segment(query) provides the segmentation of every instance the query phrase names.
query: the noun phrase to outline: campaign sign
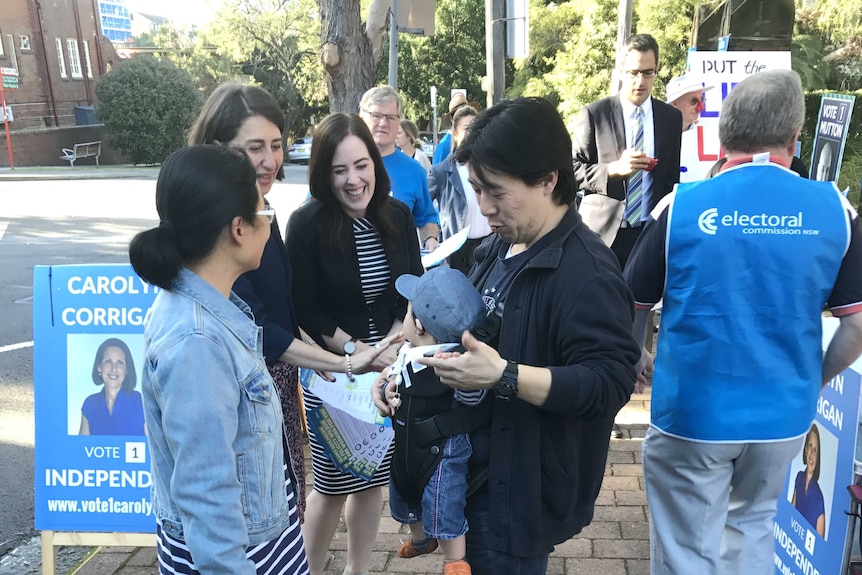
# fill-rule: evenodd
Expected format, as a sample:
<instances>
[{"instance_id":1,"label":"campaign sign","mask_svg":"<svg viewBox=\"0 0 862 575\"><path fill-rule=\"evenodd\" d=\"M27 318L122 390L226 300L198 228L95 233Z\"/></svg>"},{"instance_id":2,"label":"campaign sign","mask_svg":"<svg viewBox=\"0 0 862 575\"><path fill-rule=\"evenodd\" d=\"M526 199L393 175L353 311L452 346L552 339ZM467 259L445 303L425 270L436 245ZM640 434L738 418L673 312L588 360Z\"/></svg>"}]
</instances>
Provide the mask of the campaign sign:
<instances>
[{"instance_id":1,"label":"campaign sign","mask_svg":"<svg viewBox=\"0 0 862 575\"><path fill-rule=\"evenodd\" d=\"M839 176L841 164L855 98L854 96L837 94L823 94L816 129L810 174L812 180L837 182Z\"/></svg>"},{"instance_id":2,"label":"campaign sign","mask_svg":"<svg viewBox=\"0 0 862 575\"><path fill-rule=\"evenodd\" d=\"M682 134L680 182L688 182L702 180L716 161L725 156L725 152L721 149L718 128L722 104L736 84L751 75L767 70L791 68L791 55L789 51L779 52L690 51L687 60L687 75L701 79L706 86L712 87L704 93L704 109L696 123Z\"/></svg>"},{"instance_id":3,"label":"campaign sign","mask_svg":"<svg viewBox=\"0 0 862 575\"><path fill-rule=\"evenodd\" d=\"M806 435L802 448L789 466L783 496L779 498L773 533L775 544L775 574L780 575L828 575L841 573L841 563L847 537L848 519L844 512L850 508L850 497L845 487L853 483L862 363L858 361L832 380L823 389L818 400L815 420ZM830 340L836 328L838 320L830 318L824 321L824 344Z\"/></svg>"},{"instance_id":4,"label":"campaign sign","mask_svg":"<svg viewBox=\"0 0 862 575\"><path fill-rule=\"evenodd\" d=\"M142 371L144 322L158 290L142 281L129 265L70 265L66 266L36 266L34 273L34 381L36 438L35 449L35 525L37 530L154 533L155 521L150 500L151 475L140 389Z\"/></svg>"}]
</instances>

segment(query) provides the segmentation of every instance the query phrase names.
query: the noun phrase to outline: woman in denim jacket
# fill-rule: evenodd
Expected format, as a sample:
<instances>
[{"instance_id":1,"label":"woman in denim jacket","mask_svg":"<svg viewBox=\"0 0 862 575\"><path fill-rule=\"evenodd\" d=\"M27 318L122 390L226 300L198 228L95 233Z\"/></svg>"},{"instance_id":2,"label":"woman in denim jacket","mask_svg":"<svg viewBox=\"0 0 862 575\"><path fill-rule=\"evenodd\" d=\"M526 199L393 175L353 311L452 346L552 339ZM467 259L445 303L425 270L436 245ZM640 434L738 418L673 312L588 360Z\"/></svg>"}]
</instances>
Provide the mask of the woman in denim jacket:
<instances>
[{"instance_id":1,"label":"woman in denim jacket","mask_svg":"<svg viewBox=\"0 0 862 575\"><path fill-rule=\"evenodd\" d=\"M263 360L261 328L257 326L248 306L230 290L239 275L258 266L270 232L269 220L274 216L257 189L255 170L245 156L222 146L193 146L174 153L162 165L155 196L160 225L135 236L129 251L131 264L144 280L160 288L146 328L142 388L153 476L152 499L156 517L160 573L254 575L300 575L309 573L298 518L295 488L285 461L283 423L278 394Z\"/></svg>"}]
</instances>

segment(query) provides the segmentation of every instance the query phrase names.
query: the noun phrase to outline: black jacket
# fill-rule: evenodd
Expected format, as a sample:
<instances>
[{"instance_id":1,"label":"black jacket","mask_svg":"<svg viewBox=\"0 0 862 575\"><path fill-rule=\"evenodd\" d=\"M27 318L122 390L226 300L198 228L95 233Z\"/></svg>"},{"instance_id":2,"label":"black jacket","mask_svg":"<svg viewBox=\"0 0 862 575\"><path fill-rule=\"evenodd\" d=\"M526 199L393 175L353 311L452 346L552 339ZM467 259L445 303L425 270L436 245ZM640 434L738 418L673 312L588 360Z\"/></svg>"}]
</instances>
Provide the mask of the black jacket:
<instances>
[{"instance_id":1,"label":"black jacket","mask_svg":"<svg viewBox=\"0 0 862 575\"><path fill-rule=\"evenodd\" d=\"M340 251L329 249L328 234L335 215L314 199L295 211L289 221L286 238L287 249L294 272L293 285L293 299L299 325L322 346L322 335L332 335L338 327L354 337L363 339L369 336L368 318L372 316L379 331L386 334L394 322L403 320L406 313L407 301L395 291L395 281L401 274L410 273L418 276L423 274L415 225L407 206L396 200L392 200L399 234L393 244L382 242L390 270L390 280L388 286L371 307L366 304L363 294L353 231L349 221L341 227Z\"/></svg>"},{"instance_id":2,"label":"black jacket","mask_svg":"<svg viewBox=\"0 0 862 575\"><path fill-rule=\"evenodd\" d=\"M517 556L531 557L549 552L552 546L571 538L592 520L594 506L603 478L614 416L630 398L636 377L634 368L641 354L632 332L634 305L631 293L622 278L615 256L583 222L573 206L556 228L549 233L544 249L535 254L513 281L505 304L499 336L499 352L502 357L522 364L549 368L552 373L551 390L542 408L517 399L495 398L491 431L489 474L490 522L489 547ZM495 262L502 241L495 233L476 250L477 262L470 274L471 279L479 288Z\"/></svg>"},{"instance_id":3,"label":"black jacket","mask_svg":"<svg viewBox=\"0 0 862 575\"><path fill-rule=\"evenodd\" d=\"M297 327L291 292L292 280L292 270L276 219L271 225L271 235L264 248L259 267L240 276L231 289L251 307L256 323L264 328L263 349L266 363L271 366L276 364L283 353L291 344L299 332Z\"/></svg>"}]
</instances>

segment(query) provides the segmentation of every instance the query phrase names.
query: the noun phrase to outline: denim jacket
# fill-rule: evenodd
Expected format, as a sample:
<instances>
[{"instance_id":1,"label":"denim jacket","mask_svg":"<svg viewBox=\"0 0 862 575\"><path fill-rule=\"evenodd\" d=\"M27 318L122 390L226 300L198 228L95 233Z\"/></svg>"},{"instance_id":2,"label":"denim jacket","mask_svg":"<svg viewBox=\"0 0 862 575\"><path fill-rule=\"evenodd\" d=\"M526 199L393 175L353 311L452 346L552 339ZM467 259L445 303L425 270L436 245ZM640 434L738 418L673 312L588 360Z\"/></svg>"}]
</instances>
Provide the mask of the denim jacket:
<instances>
[{"instance_id":1,"label":"denim jacket","mask_svg":"<svg viewBox=\"0 0 862 575\"><path fill-rule=\"evenodd\" d=\"M246 559L246 548L276 538L289 524L288 504L285 488L282 417L278 395L264 362L262 351L262 329L255 324L249 307L232 292L229 301L207 282L183 267L171 290L158 293L145 332L145 356L142 385L153 476L152 497L153 509L165 532L186 542L201 573L236 574L255 573L254 565Z\"/></svg>"}]
</instances>

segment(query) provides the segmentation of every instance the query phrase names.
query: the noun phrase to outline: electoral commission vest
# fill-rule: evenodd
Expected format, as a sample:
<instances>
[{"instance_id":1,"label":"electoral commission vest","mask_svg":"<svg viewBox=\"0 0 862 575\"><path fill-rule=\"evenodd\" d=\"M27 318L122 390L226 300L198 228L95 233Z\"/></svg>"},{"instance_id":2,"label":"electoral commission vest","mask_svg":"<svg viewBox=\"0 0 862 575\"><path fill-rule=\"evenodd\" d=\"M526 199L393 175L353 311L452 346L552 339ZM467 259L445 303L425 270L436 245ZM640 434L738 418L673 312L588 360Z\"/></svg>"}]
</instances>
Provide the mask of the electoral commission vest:
<instances>
[{"instance_id":1,"label":"electoral commission vest","mask_svg":"<svg viewBox=\"0 0 862 575\"><path fill-rule=\"evenodd\" d=\"M692 440L733 442L782 440L806 433L813 418L822 380L821 314L835 281L850 240L850 220L839 192L832 183L808 181L775 164L746 164L705 181L679 185L669 210L666 246L667 278L652 395L652 422L663 432Z\"/></svg>"}]
</instances>

